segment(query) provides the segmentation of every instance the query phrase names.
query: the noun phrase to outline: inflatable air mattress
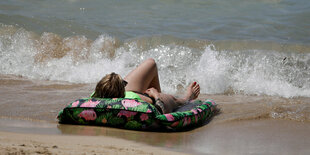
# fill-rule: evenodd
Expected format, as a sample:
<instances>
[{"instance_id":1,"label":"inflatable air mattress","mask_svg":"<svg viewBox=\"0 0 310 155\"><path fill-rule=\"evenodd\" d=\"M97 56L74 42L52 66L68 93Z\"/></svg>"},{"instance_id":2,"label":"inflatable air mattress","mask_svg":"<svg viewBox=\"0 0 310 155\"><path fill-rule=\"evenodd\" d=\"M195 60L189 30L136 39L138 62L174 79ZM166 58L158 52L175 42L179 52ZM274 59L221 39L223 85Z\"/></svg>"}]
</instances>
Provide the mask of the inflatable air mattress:
<instances>
[{"instance_id":1,"label":"inflatable air mattress","mask_svg":"<svg viewBox=\"0 0 310 155\"><path fill-rule=\"evenodd\" d=\"M179 129L200 125L204 122L209 118L214 115L215 106L216 106L215 102L211 100L203 101L197 100L190 102L183 107L178 108L174 112L166 114L161 114L153 105L146 102L131 99L121 98L85 98L83 99L79 99L71 103L66 107L60 111L57 117L60 123L69 124L94 125L101 126L108 126L128 129L139 130L146 130L158 128L163 128L175 130L181 130Z\"/></svg>"}]
</instances>

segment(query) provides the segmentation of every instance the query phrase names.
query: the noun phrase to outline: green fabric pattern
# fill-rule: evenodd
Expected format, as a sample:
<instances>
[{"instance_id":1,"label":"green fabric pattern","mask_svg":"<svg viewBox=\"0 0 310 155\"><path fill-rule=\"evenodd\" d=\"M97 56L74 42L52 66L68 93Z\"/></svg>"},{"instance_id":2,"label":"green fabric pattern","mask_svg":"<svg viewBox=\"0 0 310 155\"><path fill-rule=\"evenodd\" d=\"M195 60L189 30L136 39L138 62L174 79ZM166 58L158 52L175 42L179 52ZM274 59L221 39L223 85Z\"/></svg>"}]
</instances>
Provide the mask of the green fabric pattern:
<instances>
[{"instance_id":1,"label":"green fabric pattern","mask_svg":"<svg viewBox=\"0 0 310 155\"><path fill-rule=\"evenodd\" d=\"M158 115L156 117L159 121L161 126L164 126L169 129L173 129L176 130L181 129L186 127L195 126L202 124L205 120L213 116L215 112L214 112L216 104L213 100L208 100L204 102L200 100L196 100L188 104L196 105L195 106L195 107L189 110L180 112L174 112L166 114Z\"/></svg>"},{"instance_id":2,"label":"green fabric pattern","mask_svg":"<svg viewBox=\"0 0 310 155\"><path fill-rule=\"evenodd\" d=\"M163 128L177 130L187 127L199 125L209 118L214 114L213 110L216 105L214 101L210 100L203 102L199 100L194 101L189 103L195 107L188 110L180 112L175 112L167 114L160 114L158 110L151 104L141 101L132 99L120 98L85 98L83 99L79 99L71 103L66 107L60 111L57 117L60 123L89 125L108 126L136 130L144 130L153 129L155 125Z\"/></svg>"}]
</instances>

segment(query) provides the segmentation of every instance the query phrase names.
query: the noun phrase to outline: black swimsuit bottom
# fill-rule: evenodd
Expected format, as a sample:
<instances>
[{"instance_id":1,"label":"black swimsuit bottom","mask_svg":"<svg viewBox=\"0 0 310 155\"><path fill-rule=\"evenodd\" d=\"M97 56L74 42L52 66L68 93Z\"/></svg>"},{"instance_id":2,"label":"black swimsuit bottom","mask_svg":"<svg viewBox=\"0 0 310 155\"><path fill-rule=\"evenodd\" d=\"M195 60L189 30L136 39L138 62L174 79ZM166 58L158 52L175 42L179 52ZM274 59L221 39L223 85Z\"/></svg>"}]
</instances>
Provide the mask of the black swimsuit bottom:
<instances>
[{"instance_id":1,"label":"black swimsuit bottom","mask_svg":"<svg viewBox=\"0 0 310 155\"><path fill-rule=\"evenodd\" d=\"M146 93L142 93L134 91L132 92L142 95L151 99L152 100L152 104L155 104L156 101L155 98L151 97L147 94Z\"/></svg>"},{"instance_id":2,"label":"black swimsuit bottom","mask_svg":"<svg viewBox=\"0 0 310 155\"><path fill-rule=\"evenodd\" d=\"M146 93L142 93L134 91L132 92L142 95L151 99L152 101L151 105L152 103L162 115L163 113L163 109L161 108L159 108L161 107L157 105L156 102L155 98L151 97L147 94Z\"/></svg>"}]
</instances>

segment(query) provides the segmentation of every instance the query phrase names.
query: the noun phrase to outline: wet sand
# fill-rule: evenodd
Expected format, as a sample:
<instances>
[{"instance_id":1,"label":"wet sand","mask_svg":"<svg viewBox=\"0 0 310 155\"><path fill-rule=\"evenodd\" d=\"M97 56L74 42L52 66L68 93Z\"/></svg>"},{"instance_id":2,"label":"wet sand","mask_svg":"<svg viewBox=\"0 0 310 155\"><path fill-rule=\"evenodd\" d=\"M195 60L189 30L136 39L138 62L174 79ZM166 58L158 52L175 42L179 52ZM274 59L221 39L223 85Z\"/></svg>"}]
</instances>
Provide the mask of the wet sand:
<instances>
[{"instance_id":1,"label":"wet sand","mask_svg":"<svg viewBox=\"0 0 310 155\"><path fill-rule=\"evenodd\" d=\"M133 154L141 152L141 154L165 154L169 151L182 152L193 154L310 154L310 139L308 135L310 128L310 117L309 98L298 98L288 99L279 97L263 96L252 96L227 94L225 95L201 95L199 99L213 98L218 104L222 112L216 116L208 123L201 127L189 131L179 132L153 132L135 131L104 127L57 124L56 116L59 111L69 103L77 98L86 97L92 92L95 84L75 84L55 81L31 80L20 77L5 75L0 75L0 137L1 141L0 149L11 153L24 151L29 154L41 150L53 153L66 154L66 151L82 151L85 146L87 153L92 153L92 151L100 151L94 153ZM110 141L115 144L122 143L121 147L115 145L109 146L105 141ZM135 146L136 149L130 151L129 146ZM101 150L95 150L98 146L104 148ZM95 148L91 143L95 141ZM74 141L74 143L65 143L68 142Z\"/></svg>"},{"instance_id":2,"label":"wet sand","mask_svg":"<svg viewBox=\"0 0 310 155\"><path fill-rule=\"evenodd\" d=\"M174 132L170 133L160 132L154 132L134 131L105 127L73 125L62 125L44 122L40 122L0 119L0 136L1 140L0 147L1 150L7 150L7 153L13 153L17 151L28 150L27 152L44 150L53 153L68 153L65 151L72 151L79 154L86 153L127 153L132 154L136 153L143 154L178 154L181 152L189 154L248 154L252 153L257 154L309 154L310 150L310 137L308 136L310 129L310 123L292 121L268 119L251 121L253 120L220 123L212 122L202 127L186 132Z\"/></svg>"}]
</instances>

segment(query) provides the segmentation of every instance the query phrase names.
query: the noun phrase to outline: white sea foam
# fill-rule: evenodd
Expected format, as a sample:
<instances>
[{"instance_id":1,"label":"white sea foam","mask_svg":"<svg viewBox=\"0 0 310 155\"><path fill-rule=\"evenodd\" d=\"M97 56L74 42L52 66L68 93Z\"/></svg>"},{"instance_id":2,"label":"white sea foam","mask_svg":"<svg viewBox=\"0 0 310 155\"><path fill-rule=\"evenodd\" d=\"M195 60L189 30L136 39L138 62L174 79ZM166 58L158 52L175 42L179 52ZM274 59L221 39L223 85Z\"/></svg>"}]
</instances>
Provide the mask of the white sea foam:
<instances>
[{"instance_id":1,"label":"white sea foam","mask_svg":"<svg viewBox=\"0 0 310 155\"><path fill-rule=\"evenodd\" d=\"M206 93L221 93L231 88L236 92L261 95L263 94L275 96L291 97L298 96L310 96L310 87L309 82L310 78L309 65L310 55L306 53L302 54L294 54L282 53L274 51L260 51L256 50L242 51L224 51L220 52L207 47L204 53L201 57L200 62L206 65L199 65L196 70L204 72L199 76L199 80L202 81L202 87L207 88Z\"/></svg>"},{"instance_id":2,"label":"white sea foam","mask_svg":"<svg viewBox=\"0 0 310 155\"><path fill-rule=\"evenodd\" d=\"M240 51L219 51L212 45L207 46L204 50L199 50L192 48L172 44L164 45L157 45L146 50L139 48L136 41L119 45L117 39L107 35L100 35L95 41L91 41L82 36L78 36L58 39L55 36L45 33L38 37L22 29L0 34L0 74L10 74L19 75L34 79L41 79L66 81L74 83L95 83L103 76L111 72L116 72L124 76L131 70L144 60L151 57L155 59L158 65L161 83L163 90L169 93L176 93L178 89L183 88L195 80L200 83L202 92L207 94L224 93L229 90L238 93L291 97L300 96L310 97L310 75L309 77L310 55L307 53L288 53L273 51L252 50ZM59 49L58 53L54 51Z\"/></svg>"}]
</instances>

